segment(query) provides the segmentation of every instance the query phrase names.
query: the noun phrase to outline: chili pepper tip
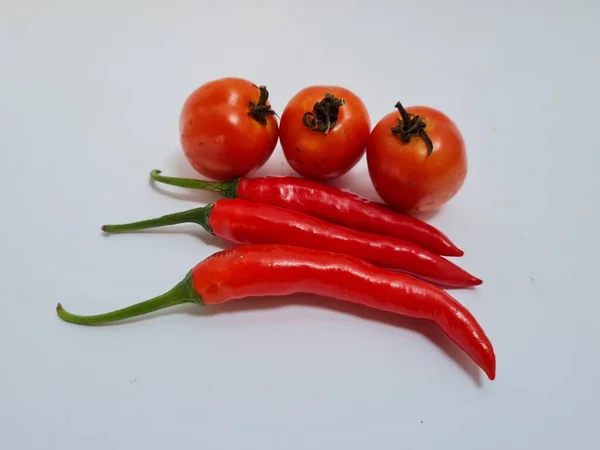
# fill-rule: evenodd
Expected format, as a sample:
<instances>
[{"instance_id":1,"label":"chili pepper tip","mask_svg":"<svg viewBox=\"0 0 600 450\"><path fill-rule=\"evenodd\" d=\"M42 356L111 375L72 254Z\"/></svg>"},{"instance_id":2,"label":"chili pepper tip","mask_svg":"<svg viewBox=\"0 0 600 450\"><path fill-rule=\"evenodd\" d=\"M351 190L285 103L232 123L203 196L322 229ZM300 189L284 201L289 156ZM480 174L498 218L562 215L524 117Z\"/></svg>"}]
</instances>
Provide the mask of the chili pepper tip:
<instances>
[{"instance_id":1,"label":"chili pepper tip","mask_svg":"<svg viewBox=\"0 0 600 450\"><path fill-rule=\"evenodd\" d=\"M491 381L495 380L496 376L496 365L495 356L494 359L489 367L483 369L486 374Z\"/></svg>"}]
</instances>

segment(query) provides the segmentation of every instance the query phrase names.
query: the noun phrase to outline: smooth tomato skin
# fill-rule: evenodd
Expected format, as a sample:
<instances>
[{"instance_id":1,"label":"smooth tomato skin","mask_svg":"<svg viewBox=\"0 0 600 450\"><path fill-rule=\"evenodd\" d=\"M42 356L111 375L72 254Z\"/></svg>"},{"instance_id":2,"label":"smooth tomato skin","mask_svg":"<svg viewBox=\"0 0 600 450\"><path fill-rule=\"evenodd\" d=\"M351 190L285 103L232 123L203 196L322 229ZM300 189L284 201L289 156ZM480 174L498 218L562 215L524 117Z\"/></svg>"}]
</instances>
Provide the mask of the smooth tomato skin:
<instances>
[{"instance_id":1,"label":"smooth tomato skin","mask_svg":"<svg viewBox=\"0 0 600 450\"><path fill-rule=\"evenodd\" d=\"M367 161L370 177L377 192L384 201L397 208L409 212L423 212L437 209L450 200L461 189L467 174L467 158L464 141L457 127L451 119L440 111L424 106L406 108L407 113L421 116L426 124L425 129L433 144L433 151L429 157L424 140L418 137L412 137L408 143L403 142L390 131L396 126L401 115L397 111L387 115L379 121L371 133L367 145Z\"/></svg>"},{"instance_id":2,"label":"smooth tomato skin","mask_svg":"<svg viewBox=\"0 0 600 450\"><path fill-rule=\"evenodd\" d=\"M239 78L223 78L203 84L187 98L182 109L179 123L181 144L186 157L194 169L204 176L220 181L226 181L253 173L265 163L274 151L278 138L278 125L275 116L267 116L267 126L261 123L248 114L250 110L249 102L258 103L260 90L252 82Z\"/></svg>"},{"instance_id":3,"label":"smooth tomato skin","mask_svg":"<svg viewBox=\"0 0 600 450\"><path fill-rule=\"evenodd\" d=\"M300 91L289 102L282 115L280 125L280 142L286 159L292 168L304 177L322 181L336 178L346 173L356 165L365 152L366 144L370 131L370 118L364 103L351 91L342 87L334 86L311 86ZM340 108L337 123L328 133L318 132L310 129L303 124L303 117L306 112L313 111L314 104L322 100L327 92L346 101Z\"/></svg>"}]
</instances>

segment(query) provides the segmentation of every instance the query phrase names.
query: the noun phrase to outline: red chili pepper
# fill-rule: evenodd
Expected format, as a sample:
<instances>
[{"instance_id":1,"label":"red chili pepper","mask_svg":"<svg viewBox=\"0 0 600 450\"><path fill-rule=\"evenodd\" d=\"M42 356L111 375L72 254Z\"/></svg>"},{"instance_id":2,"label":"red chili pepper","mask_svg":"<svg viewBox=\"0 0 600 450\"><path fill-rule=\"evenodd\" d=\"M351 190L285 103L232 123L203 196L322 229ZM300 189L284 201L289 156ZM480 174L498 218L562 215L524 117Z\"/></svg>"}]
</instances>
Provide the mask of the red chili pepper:
<instances>
[{"instance_id":1,"label":"red chili pepper","mask_svg":"<svg viewBox=\"0 0 600 450\"><path fill-rule=\"evenodd\" d=\"M468 273L453 263L436 254L411 243L392 237L366 233L326 222L298 211L237 199L224 199L203 207L138 222L116 225L105 225L101 228L106 232L116 232L131 231L184 223L197 223L214 235L239 244L249 244L272 243L294 245L348 254L386 268L407 272L445 286L454 287L474 286L481 284L481 280Z\"/></svg>"},{"instance_id":2,"label":"red chili pepper","mask_svg":"<svg viewBox=\"0 0 600 450\"><path fill-rule=\"evenodd\" d=\"M66 311L58 304L57 313L64 321L84 325L98 325L122 320L179 304L193 302L202 305L211 305L245 297L285 295L295 293L304 293L321 295L411 317L432 320L493 380L495 376L496 361L492 344L479 324L469 311L446 292L430 284L407 275L379 268L357 258L325 251L299 247L268 245L243 245L216 253L195 266L179 284L163 295L122 309L104 314L89 316L74 315Z\"/></svg>"},{"instance_id":3,"label":"red chili pepper","mask_svg":"<svg viewBox=\"0 0 600 450\"><path fill-rule=\"evenodd\" d=\"M352 193L313 181L294 177L280 177L242 178L229 182L211 182L193 179L162 176L158 169L151 172L152 179L166 184L215 192L229 198L239 198L256 202L297 210L324 220L358 230L401 238L444 256L461 256L465 253L455 246L448 237L432 226L410 215L393 210L382 203L373 202Z\"/></svg>"}]
</instances>

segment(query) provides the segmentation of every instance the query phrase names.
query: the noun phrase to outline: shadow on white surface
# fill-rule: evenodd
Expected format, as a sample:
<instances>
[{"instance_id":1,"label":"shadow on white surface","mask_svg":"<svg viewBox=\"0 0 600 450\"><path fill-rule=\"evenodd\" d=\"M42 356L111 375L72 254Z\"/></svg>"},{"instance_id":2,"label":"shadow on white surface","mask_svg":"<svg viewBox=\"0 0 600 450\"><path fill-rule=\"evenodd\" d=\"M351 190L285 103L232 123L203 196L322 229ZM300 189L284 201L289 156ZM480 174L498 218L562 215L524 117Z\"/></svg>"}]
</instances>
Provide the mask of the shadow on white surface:
<instances>
[{"instance_id":1,"label":"shadow on white surface","mask_svg":"<svg viewBox=\"0 0 600 450\"><path fill-rule=\"evenodd\" d=\"M187 314L201 318L208 317L220 314L240 314L262 310L290 307L324 308L344 314L351 315L361 319L377 322L391 326L398 327L423 336L440 349L446 357L450 358L468 374L477 387L483 387L481 370L458 346L454 344L434 322L397 315L383 311L368 308L358 304L344 302L321 296L305 294L295 294L287 296L250 297L216 305L204 306L189 304L162 310L114 323L107 324L101 326L127 326L127 324L146 321L173 314Z\"/></svg>"},{"instance_id":2,"label":"shadow on white surface","mask_svg":"<svg viewBox=\"0 0 600 450\"><path fill-rule=\"evenodd\" d=\"M361 319L373 321L404 329L422 335L443 351L446 356L458 364L473 380L478 387L483 387L481 371L471 359L456 345L451 341L435 323L368 308L358 304L344 302L325 297L303 294L287 296L248 298L212 306L207 308L190 308L189 314L207 316L218 314L271 309L276 307L299 306L317 308L324 308L344 314L351 315Z\"/></svg>"},{"instance_id":3,"label":"shadow on white surface","mask_svg":"<svg viewBox=\"0 0 600 450\"><path fill-rule=\"evenodd\" d=\"M176 234L187 234L197 238L205 244L211 246L219 247L219 251L222 249L226 249L234 246L234 244L211 234L202 229L201 225L187 224L181 225L170 225L169 227L148 229L131 231L125 231L117 233L111 233L101 232L106 238L113 237L115 238L120 235L131 234L161 234L165 235Z\"/></svg>"}]
</instances>

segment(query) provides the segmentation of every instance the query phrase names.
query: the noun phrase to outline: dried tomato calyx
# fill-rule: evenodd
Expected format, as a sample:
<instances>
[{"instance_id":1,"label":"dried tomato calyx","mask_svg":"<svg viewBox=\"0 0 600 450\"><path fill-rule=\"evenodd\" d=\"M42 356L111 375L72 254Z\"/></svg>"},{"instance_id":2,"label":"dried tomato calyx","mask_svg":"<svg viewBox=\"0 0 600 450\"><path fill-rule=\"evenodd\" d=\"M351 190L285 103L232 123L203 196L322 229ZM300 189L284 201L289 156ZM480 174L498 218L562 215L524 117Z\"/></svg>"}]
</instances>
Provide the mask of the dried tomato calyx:
<instances>
[{"instance_id":1,"label":"dried tomato calyx","mask_svg":"<svg viewBox=\"0 0 600 450\"><path fill-rule=\"evenodd\" d=\"M248 114L263 125L267 125L267 116L276 115L275 111L272 110L270 105L267 104L269 93L266 86L256 86L260 91L260 95L259 99L257 103L250 101L249 106L250 110L249 110Z\"/></svg>"},{"instance_id":2,"label":"dried tomato calyx","mask_svg":"<svg viewBox=\"0 0 600 450\"><path fill-rule=\"evenodd\" d=\"M433 144L425 129L427 125L420 116L411 114L406 111L400 102L397 102L395 106L399 112L401 117L395 127L391 128L392 133L400 138L401 142L409 142L412 137L419 137L423 139L427 147L429 157L433 151Z\"/></svg>"},{"instance_id":3,"label":"dried tomato calyx","mask_svg":"<svg viewBox=\"0 0 600 450\"><path fill-rule=\"evenodd\" d=\"M345 100L338 98L331 94L326 93L324 98L320 102L316 102L313 107L313 111L307 112L303 115L303 124L307 127L314 131L319 132L327 133L335 127L338 119L340 108L345 104Z\"/></svg>"}]
</instances>

